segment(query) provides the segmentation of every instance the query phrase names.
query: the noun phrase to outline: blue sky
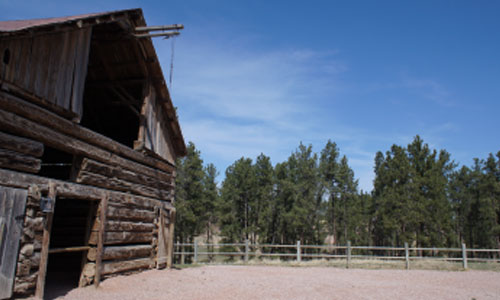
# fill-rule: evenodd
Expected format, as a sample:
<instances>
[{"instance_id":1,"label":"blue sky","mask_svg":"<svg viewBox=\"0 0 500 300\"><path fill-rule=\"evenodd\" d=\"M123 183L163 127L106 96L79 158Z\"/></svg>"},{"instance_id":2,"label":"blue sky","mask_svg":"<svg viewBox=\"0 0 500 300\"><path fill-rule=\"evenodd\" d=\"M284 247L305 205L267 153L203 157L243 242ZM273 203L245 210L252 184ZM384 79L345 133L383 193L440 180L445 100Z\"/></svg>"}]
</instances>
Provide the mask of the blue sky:
<instances>
[{"instance_id":1,"label":"blue sky","mask_svg":"<svg viewBox=\"0 0 500 300\"><path fill-rule=\"evenodd\" d=\"M271 157L273 163L285 161L301 142L313 145L313 150L319 153L329 139L337 143L342 154L347 156L362 189L372 190L373 160L376 152L389 150L391 144L406 145L418 134L433 148L446 149L458 164L471 165L474 157L483 158L500 150L500 1L216 1L22 1L0 0L0 20L48 17L142 7L149 25L184 23L185 29L175 41L173 84L171 91L186 141L193 141L200 150L205 162L213 162L221 174L237 159L243 156L254 158L262 152ZM172 40L155 40L166 79L169 75Z\"/></svg>"}]
</instances>

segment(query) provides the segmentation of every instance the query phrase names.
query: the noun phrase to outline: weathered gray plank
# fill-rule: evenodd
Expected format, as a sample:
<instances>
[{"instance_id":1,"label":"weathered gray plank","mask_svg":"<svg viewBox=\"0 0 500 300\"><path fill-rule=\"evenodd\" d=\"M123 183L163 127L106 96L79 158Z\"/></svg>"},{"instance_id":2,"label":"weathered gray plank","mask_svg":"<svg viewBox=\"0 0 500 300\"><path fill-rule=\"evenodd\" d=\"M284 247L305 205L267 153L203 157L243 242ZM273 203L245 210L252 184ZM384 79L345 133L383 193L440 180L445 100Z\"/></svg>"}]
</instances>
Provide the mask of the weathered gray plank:
<instances>
[{"instance_id":1,"label":"weathered gray plank","mask_svg":"<svg viewBox=\"0 0 500 300\"><path fill-rule=\"evenodd\" d=\"M0 299L11 298L12 293L17 262L17 257L20 240L23 228L23 217L26 204L27 190L4 187L0 187L0 231L0 239L2 239L0 245Z\"/></svg>"},{"instance_id":2,"label":"weathered gray plank","mask_svg":"<svg viewBox=\"0 0 500 300\"><path fill-rule=\"evenodd\" d=\"M56 98L57 92L58 76L61 71L59 62L60 62L62 58L64 42L62 38L63 35L60 33L50 34L50 55L49 64L48 75L46 79L47 83L45 86L44 93L48 101L54 104L59 105ZM60 105L67 109L69 108L63 106L63 105Z\"/></svg>"},{"instance_id":3,"label":"weathered gray plank","mask_svg":"<svg viewBox=\"0 0 500 300\"><path fill-rule=\"evenodd\" d=\"M46 36L39 36L34 39L39 41L33 49L33 53L34 59L36 56L36 68L34 88L34 93L41 98L47 100L47 95L45 95L45 90L47 83L48 85L47 78L49 69L50 49L50 42Z\"/></svg>"},{"instance_id":4,"label":"weathered gray plank","mask_svg":"<svg viewBox=\"0 0 500 300\"><path fill-rule=\"evenodd\" d=\"M92 26L79 30L79 35L78 42L76 47L75 64L74 74L73 89L71 99L71 110L76 113L81 117L83 104L82 106L84 87L87 70L87 67L89 55L90 43L90 39L92 30Z\"/></svg>"}]
</instances>

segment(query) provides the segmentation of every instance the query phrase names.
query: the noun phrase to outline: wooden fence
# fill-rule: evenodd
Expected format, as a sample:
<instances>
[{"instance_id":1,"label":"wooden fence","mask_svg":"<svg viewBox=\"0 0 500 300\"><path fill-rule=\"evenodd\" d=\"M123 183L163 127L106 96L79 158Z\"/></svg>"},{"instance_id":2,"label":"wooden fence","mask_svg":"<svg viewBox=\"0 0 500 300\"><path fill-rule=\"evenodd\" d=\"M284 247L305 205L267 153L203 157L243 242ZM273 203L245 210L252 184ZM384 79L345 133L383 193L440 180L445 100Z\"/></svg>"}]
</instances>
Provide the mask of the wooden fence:
<instances>
[{"instance_id":1,"label":"wooden fence","mask_svg":"<svg viewBox=\"0 0 500 300\"><path fill-rule=\"evenodd\" d=\"M406 269L410 269L410 262L424 259L460 262L464 269L468 268L468 262L483 262L500 263L500 249L469 249L463 243L461 248L440 248L410 247L407 243L402 247L370 246L352 246L349 240L346 246L323 245L301 245L300 240L295 244L285 245L263 244L251 244L247 241L243 243L223 243L219 244L191 243L174 243L174 258L180 263L184 264L188 256L193 263L201 262L199 256L206 256L210 259L216 256L229 257L239 257L246 263L252 258L276 257L282 259L300 262L309 259L345 259L347 269L353 259L371 259L405 261Z\"/></svg>"}]
</instances>

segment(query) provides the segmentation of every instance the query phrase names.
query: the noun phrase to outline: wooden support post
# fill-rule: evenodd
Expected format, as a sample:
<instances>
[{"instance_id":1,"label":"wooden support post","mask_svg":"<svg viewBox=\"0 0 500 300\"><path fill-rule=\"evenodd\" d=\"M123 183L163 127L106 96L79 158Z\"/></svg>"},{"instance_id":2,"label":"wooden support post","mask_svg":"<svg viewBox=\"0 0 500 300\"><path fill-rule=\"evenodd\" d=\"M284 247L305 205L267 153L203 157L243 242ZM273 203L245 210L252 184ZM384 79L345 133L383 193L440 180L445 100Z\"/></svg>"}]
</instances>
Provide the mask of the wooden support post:
<instances>
[{"instance_id":1,"label":"wooden support post","mask_svg":"<svg viewBox=\"0 0 500 300\"><path fill-rule=\"evenodd\" d=\"M168 251L167 264L167 268L171 268L172 266L173 259L175 250L174 247L174 233L175 225L176 211L172 209L171 211L170 209L170 222L168 226L169 226L169 236Z\"/></svg>"},{"instance_id":2,"label":"wooden support post","mask_svg":"<svg viewBox=\"0 0 500 300\"><path fill-rule=\"evenodd\" d=\"M249 242L247 238L245 241L245 252L244 261L247 263L249 260Z\"/></svg>"},{"instance_id":3,"label":"wooden support post","mask_svg":"<svg viewBox=\"0 0 500 300\"><path fill-rule=\"evenodd\" d=\"M194 260L193 258L194 263L197 263L198 261L198 242L196 241L194 241Z\"/></svg>"},{"instance_id":4,"label":"wooden support post","mask_svg":"<svg viewBox=\"0 0 500 300\"><path fill-rule=\"evenodd\" d=\"M297 257L296 255L297 262L301 262L301 246L300 248L301 242L299 241L301 240L297 241Z\"/></svg>"},{"instance_id":5,"label":"wooden support post","mask_svg":"<svg viewBox=\"0 0 500 300\"><path fill-rule=\"evenodd\" d=\"M350 267L351 257L351 241L347 241L347 253L346 260L347 260L346 264L346 268L349 268Z\"/></svg>"},{"instance_id":6,"label":"wooden support post","mask_svg":"<svg viewBox=\"0 0 500 300\"><path fill-rule=\"evenodd\" d=\"M53 215L53 211L46 214L44 227L43 230L43 235L41 252L40 257L39 269L36 286L35 297L39 299L43 299L44 295L45 282L48 263L49 250L51 229L52 225ZM49 181L49 188L48 197L54 200L54 211L55 209L57 191L57 187L53 181Z\"/></svg>"},{"instance_id":7,"label":"wooden support post","mask_svg":"<svg viewBox=\"0 0 500 300\"><path fill-rule=\"evenodd\" d=\"M406 269L408 270L410 269L409 252L409 246L407 242L404 243L405 249L405 255Z\"/></svg>"},{"instance_id":8,"label":"wooden support post","mask_svg":"<svg viewBox=\"0 0 500 300\"><path fill-rule=\"evenodd\" d=\"M463 268L466 269L468 268L467 263L467 255L466 244L464 243L462 243L462 256L463 264Z\"/></svg>"},{"instance_id":9,"label":"wooden support post","mask_svg":"<svg viewBox=\"0 0 500 300\"><path fill-rule=\"evenodd\" d=\"M103 248L104 244L106 219L109 195L105 192L101 201L100 206L100 217L99 232L97 249L96 258L96 266L95 264L96 269L94 281L94 285L97 289L101 281L102 265Z\"/></svg>"},{"instance_id":10,"label":"wooden support post","mask_svg":"<svg viewBox=\"0 0 500 300\"><path fill-rule=\"evenodd\" d=\"M180 244L181 258L181 265L184 265L185 263L185 255L184 250L185 252L185 246L182 244Z\"/></svg>"}]
</instances>

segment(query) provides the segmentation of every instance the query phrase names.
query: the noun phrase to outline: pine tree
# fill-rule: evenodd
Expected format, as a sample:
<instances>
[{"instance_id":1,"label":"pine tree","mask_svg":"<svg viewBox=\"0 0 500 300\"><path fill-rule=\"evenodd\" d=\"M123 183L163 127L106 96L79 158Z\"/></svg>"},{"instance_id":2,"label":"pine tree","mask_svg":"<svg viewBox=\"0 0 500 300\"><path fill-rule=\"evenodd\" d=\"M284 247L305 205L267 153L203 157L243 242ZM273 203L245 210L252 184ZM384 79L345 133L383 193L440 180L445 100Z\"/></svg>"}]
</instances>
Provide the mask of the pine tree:
<instances>
[{"instance_id":1,"label":"pine tree","mask_svg":"<svg viewBox=\"0 0 500 300\"><path fill-rule=\"evenodd\" d=\"M217 214L216 209L219 200L219 196L216 178L218 175L218 173L215 166L210 163L204 168L203 185L203 199L201 204L203 209L203 215L199 222L202 223L205 230L207 243L212 243L212 233L213 227L217 221Z\"/></svg>"},{"instance_id":2,"label":"pine tree","mask_svg":"<svg viewBox=\"0 0 500 300\"><path fill-rule=\"evenodd\" d=\"M192 142L189 142L187 149L187 155L183 158L177 161L176 191L175 198L176 213L175 232L175 238L182 243L193 240L194 236L201 232L203 226L199 219L203 214L203 204L204 193L203 180L204 176L203 167L203 162L200 156L200 153Z\"/></svg>"},{"instance_id":3,"label":"pine tree","mask_svg":"<svg viewBox=\"0 0 500 300\"><path fill-rule=\"evenodd\" d=\"M274 170L271 164L270 158L262 154L257 157L254 167L254 173L256 178L255 195L255 208L251 217L255 219L256 226L255 230L261 241L265 243L273 243L273 234L276 229L277 221L276 214L276 206L273 188L274 186Z\"/></svg>"},{"instance_id":4,"label":"pine tree","mask_svg":"<svg viewBox=\"0 0 500 300\"><path fill-rule=\"evenodd\" d=\"M221 194L221 231L228 241L243 241L252 238L255 242L255 229L256 221L252 219L253 210L255 209L255 194L254 194L256 183L254 170L252 166L252 160L248 158L241 158L232 165L227 168L226 173L226 177L222 185Z\"/></svg>"}]
</instances>

